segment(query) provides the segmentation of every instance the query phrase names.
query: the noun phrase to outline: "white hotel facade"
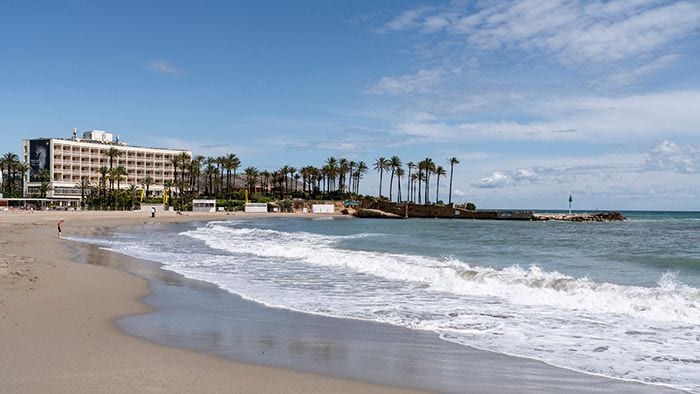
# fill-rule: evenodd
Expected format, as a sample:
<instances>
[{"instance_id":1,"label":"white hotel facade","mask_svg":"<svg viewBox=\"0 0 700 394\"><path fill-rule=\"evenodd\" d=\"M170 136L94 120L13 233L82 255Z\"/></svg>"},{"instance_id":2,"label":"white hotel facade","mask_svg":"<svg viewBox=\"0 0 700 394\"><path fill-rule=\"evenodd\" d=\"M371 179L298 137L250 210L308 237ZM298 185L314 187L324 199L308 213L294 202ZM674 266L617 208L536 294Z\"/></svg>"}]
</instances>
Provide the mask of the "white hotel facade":
<instances>
[{"instance_id":1,"label":"white hotel facade","mask_svg":"<svg viewBox=\"0 0 700 394\"><path fill-rule=\"evenodd\" d=\"M110 159L107 153L112 147L117 149L123 153L113 159L113 168L121 166L126 169L127 174L120 184L120 188L127 188L131 185L142 187L147 177L152 178L153 182L149 187L149 192L153 195L162 195L166 183L174 180L173 158L183 153L192 157L191 151L131 146L113 139L113 134L98 130L86 131L80 139L74 129L72 139L50 138L43 138L23 140L23 158L25 163L29 164L29 170L25 177L25 197L39 194L41 184L40 173L47 170L49 178L49 189L46 197L78 200L82 197L79 185L84 179L95 185L100 183L100 167L110 167Z\"/></svg>"}]
</instances>

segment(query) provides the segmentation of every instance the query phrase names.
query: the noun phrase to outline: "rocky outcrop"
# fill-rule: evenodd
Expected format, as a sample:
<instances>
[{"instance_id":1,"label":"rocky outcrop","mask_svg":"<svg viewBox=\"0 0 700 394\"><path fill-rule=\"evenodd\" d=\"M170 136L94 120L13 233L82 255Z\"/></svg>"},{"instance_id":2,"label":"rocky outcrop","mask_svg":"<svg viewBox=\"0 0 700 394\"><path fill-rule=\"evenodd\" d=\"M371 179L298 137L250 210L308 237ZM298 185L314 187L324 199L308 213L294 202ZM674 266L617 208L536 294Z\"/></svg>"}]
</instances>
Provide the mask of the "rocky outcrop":
<instances>
[{"instance_id":1,"label":"rocky outcrop","mask_svg":"<svg viewBox=\"0 0 700 394\"><path fill-rule=\"evenodd\" d=\"M534 214L533 220L556 220L561 221L584 222L596 222L619 221L625 220L624 215L619 212L613 211L611 212L598 212L590 214L552 214L550 213Z\"/></svg>"},{"instance_id":2,"label":"rocky outcrop","mask_svg":"<svg viewBox=\"0 0 700 394\"><path fill-rule=\"evenodd\" d=\"M360 218L380 218L399 219L403 219L404 217L399 215L387 212L381 210L375 209L360 208L353 213L353 216Z\"/></svg>"}]
</instances>

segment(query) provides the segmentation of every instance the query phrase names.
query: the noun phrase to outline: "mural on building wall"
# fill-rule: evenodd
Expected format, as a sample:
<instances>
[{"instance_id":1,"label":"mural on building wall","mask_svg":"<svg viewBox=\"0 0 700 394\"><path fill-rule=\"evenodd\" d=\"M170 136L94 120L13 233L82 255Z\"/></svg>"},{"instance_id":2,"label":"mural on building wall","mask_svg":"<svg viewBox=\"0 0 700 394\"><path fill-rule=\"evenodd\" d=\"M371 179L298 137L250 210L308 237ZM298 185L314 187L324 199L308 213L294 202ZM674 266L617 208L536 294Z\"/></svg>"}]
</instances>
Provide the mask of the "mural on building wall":
<instances>
[{"instance_id":1,"label":"mural on building wall","mask_svg":"<svg viewBox=\"0 0 700 394\"><path fill-rule=\"evenodd\" d=\"M30 182L39 182L42 180L39 175L43 170L50 171L50 140L46 139L40 139L36 140L30 140L29 149L30 178Z\"/></svg>"}]
</instances>

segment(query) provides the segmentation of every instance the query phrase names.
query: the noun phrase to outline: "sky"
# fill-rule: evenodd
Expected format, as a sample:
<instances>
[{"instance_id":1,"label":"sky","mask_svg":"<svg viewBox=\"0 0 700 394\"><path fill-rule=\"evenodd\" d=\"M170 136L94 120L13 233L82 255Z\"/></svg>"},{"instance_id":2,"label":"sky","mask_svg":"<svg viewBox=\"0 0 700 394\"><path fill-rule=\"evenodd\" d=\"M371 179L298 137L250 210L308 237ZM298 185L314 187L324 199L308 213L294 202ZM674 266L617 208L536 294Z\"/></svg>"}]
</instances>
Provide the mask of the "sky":
<instances>
[{"instance_id":1,"label":"sky","mask_svg":"<svg viewBox=\"0 0 700 394\"><path fill-rule=\"evenodd\" d=\"M236 153L244 166L273 170L284 166L321 166L330 155L371 164L379 157L399 156L405 163L429 157L449 170L447 159L455 156L453 201L475 203L479 208L566 209L570 193L577 209L700 210L700 1L662 1L648 0L396 1L374 0L332 1L95 1L91 0L17 1L0 2L0 152L20 152L22 138L70 137L73 127L82 132L93 129L110 131L132 145L188 149L205 157ZM378 194L379 174L371 170L361 182L361 194ZM439 198L446 201L448 181L442 178Z\"/></svg>"}]
</instances>

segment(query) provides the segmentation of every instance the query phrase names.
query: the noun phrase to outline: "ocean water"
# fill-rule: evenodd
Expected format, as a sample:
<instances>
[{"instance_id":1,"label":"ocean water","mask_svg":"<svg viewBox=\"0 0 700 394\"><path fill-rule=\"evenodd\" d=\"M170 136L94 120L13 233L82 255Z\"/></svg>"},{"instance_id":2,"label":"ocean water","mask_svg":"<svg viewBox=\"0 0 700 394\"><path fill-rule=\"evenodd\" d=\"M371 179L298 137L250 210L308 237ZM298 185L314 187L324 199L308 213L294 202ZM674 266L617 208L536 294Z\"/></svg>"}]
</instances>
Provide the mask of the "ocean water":
<instances>
[{"instance_id":1,"label":"ocean water","mask_svg":"<svg viewBox=\"0 0 700 394\"><path fill-rule=\"evenodd\" d=\"M148 231L124 231L108 239L78 239L99 244L114 251L159 262L165 268L190 278L211 282L228 291L269 306L322 315L369 320L434 332L445 340L482 349L540 360L549 364L596 375L669 386L700 393L700 213L628 212L626 222L598 223L536 222L413 219L401 220L284 218L220 221L148 228Z\"/></svg>"}]
</instances>

